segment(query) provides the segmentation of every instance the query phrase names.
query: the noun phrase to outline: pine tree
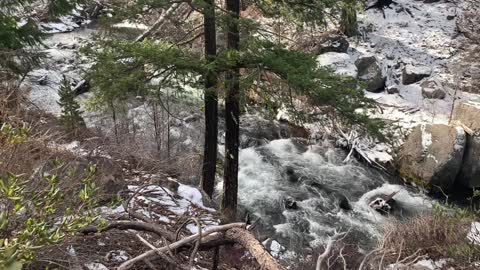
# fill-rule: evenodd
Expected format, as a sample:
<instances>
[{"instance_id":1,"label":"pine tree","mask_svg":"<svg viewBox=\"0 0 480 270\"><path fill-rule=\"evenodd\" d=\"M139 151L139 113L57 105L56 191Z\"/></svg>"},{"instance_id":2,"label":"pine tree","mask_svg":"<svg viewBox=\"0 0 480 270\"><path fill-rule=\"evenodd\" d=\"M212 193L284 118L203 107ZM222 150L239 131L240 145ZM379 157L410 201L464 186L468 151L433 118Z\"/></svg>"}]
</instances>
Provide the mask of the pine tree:
<instances>
[{"instance_id":1,"label":"pine tree","mask_svg":"<svg viewBox=\"0 0 480 270\"><path fill-rule=\"evenodd\" d=\"M225 153L224 176L223 194L222 203L222 212L227 219L232 220L236 218L238 185L239 139L240 109L240 70L235 57L238 53L240 48L240 32L239 28L240 8L240 0L226 0L226 8L229 13L227 21L227 50L230 50L233 59L231 68L226 72L225 81L226 87L225 110L225 120L226 124L225 137Z\"/></svg>"},{"instance_id":2,"label":"pine tree","mask_svg":"<svg viewBox=\"0 0 480 270\"><path fill-rule=\"evenodd\" d=\"M372 100L365 97L355 79L336 75L331 70L317 66L316 55L292 49L282 38L275 38L269 29L263 29L260 23L239 16L240 0L226 0L226 10L221 7L216 7L217 17L215 28L227 31L225 42L217 42L227 44L226 48L219 47L215 57L213 49L212 20L208 26L204 21L203 35L209 42L211 51L205 50L205 55L188 45L198 37L191 25L185 32L191 34L191 38L185 37L181 42L172 37L162 36L161 42L151 37L137 43L111 38L100 40L97 46L90 46L86 53L96 62L90 74L97 101L122 100L131 93L137 93L148 89L152 78L161 79L162 87L173 87L179 89L188 85L194 87L205 87L206 123L205 153L214 151L206 145L216 141L216 134L209 133L216 124L217 118L215 113L216 103L207 101L216 101L216 93L213 87L215 81L218 86L217 91L225 89L226 144L225 149L223 210L228 217L234 218L237 204L238 170L238 148L240 116L244 94L246 90L254 92L274 107L285 106L300 118L312 121L322 121L330 117L345 124L375 131L380 125L365 114L366 109L376 106ZM254 2L265 15L276 18L283 17L286 23L293 23L300 28L306 26L313 28L326 24L326 18L335 15L341 20L343 1L326 0L291 1L287 0L260 0ZM137 8L128 8L131 19L145 10L160 8L166 10L173 4L160 0L151 0L146 7L144 2ZM213 173L210 155L205 161L203 184L204 189L211 195L214 177L208 177L206 172ZM211 0L190 3L195 11L205 14ZM300 96L310 108L302 112L295 107L293 100Z\"/></svg>"},{"instance_id":3,"label":"pine tree","mask_svg":"<svg viewBox=\"0 0 480 270\"><path fill-rule=\"evenodd\" d=\"M59 93L60 98L58 102L62 109L62 113L60 117L61 122L67 130L71 131L75 131L79 128L85 125L82 116L81 118L80 106L75 100L75 94L71 87L68 79L64 76L58 93Z\"/></svg>"},{"instance_id":4,"label":"pine tree","mask_svg":"<svg viewBox=\"0 0 480 270\"><path fill-rule=\"evenodd\" d=\"M216 170L218 135L218 111L217 76L215 69L209 69L204 76L204 80L205 92L204 96L205 110L205 134L204 151L202 171L202 189L206 192L208 196L212 197L214 191ZM215 0L205 0L204 15L204 40L205 56L207 63L214 63L217 51L216 33Z\"/></svg>"}]
</instances>

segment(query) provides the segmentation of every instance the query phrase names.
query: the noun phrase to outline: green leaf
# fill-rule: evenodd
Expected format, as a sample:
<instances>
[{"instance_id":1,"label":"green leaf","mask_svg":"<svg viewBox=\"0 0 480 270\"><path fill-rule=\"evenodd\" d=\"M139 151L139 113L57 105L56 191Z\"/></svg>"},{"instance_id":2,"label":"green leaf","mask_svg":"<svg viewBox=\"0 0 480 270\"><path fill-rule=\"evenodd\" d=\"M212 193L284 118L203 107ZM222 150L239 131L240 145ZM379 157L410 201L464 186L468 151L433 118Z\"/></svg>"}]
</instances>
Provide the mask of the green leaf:
<instances>
[{"instance_id":1,"label":"green leaf","mask_svg":"<svg viewBox=\"0 0 480 270\"><path fill-rule=\"evenodd\" d=\"M6 267L5 270L21 270L23 267L23 263L16 261L13 262L5 266Z\"/></svg>"}]
</instances>

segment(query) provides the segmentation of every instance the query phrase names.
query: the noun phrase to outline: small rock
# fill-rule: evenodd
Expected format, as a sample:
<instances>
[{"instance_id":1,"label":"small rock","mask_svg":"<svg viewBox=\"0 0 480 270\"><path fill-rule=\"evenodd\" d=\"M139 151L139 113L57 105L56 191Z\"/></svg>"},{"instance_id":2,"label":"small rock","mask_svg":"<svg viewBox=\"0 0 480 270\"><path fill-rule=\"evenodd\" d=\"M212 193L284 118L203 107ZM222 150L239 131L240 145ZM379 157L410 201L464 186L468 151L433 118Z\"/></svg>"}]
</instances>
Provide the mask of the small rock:
<instances>
[{"instance_id":1,"label":"small rock","mask_svg":"<svg viewBox=\"0 0 480 270\"><path fill-rule=\"evenodd\" d=\"M431 69L427 67L421 67L410 65L408 65L404 67L402 74L402 81L404 85L415 83L431 75Z\"/></svg>"},{"instance_id":2,"label":"small rock","mask_svg":"<svg viewBox=\"0 0 480 270\"><path fill-rule=\"evenodd\" d=\"M352 206L350 204L348 200L345 196L341 197L340 200L339 207L342 209L347 211L352 210Z\"/></svg>"},{"instance_id":3,"label":"small rock","mask_svg":"<svg viewBox=\"0 0 480 270\"><path fill-rule=\"evenodd\" d=\"M433 99L444 99L446 95L446 92L443 86L439 81L431 79L432 80L428 80L421 83L422 92L422 96L426 98Z\"/></svg>"},{"instance_id":4,"label":"small rock","mask_svg":"<svg viewBox=\"0 0 480 270\"><path fill-rule=\"evenodd\" d=\"M384 199L380 198L377 198L373 200L369 205L371 208L382 213L388 213L390 212L392 208Z\"/></svg>"},{"instance_id":5,"label":"small rock","mask_svg":"<svg viewBox=\"0 0 480 270\"><path fill-rule=\"evenodd\" d=\"M447 18L447 20L451 20L455 19L456 16L454 15L448 15Z\"/></svg>"},{"instance_id":6,"label":"small rock","mask_svg":"<svg viewBox=\"0 0 480 270\"><path fill-rule=\"evenodd\" d=\"M349 47L349 43L348 41L344 36L340 35L329 35L320 38L317 43L317 54L321 54L329 52L346 53Z\"/></svg>"},{"instance_id":7,"label":"small rock","mask_svg":"<svg viewBox=\"0 0 480 270\"><path fill-rule=\"evenodd\" d=\"M388 87L387 86L386 90L388 94L395 94L400 92L398 85L392 85Z\"/></svg>"},{"instance_id":8,"label":"small rock","mask_svg":"<svg viewBox=\"0 0 480 270\"><path fill-rule=\"evenodd\" d=\"M294 198L290 197L287 197L283 199L283 203L286 209L297 210L298 208L297 202L296 202Z\"/></svg>"}]
</instances>

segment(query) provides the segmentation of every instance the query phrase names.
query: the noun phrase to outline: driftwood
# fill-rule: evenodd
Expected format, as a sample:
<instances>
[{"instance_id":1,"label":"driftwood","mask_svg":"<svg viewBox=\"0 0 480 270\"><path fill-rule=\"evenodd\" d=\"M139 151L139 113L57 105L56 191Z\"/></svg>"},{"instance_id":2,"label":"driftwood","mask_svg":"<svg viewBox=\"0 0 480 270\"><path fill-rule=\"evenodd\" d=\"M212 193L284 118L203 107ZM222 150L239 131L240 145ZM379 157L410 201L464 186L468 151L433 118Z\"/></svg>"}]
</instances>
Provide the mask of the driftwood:
<instances>
[{"instance_id":1,"label":"driftwood","mask_svg":"<svg viewBox=\"0 0 480 270\"><path fill-rule=\"evenodd\" d=\"M387 173L388 173L388 170L383 166L374 160L370 159L366 153L360 148L359 137L356 131L351 131L349 135L345 134L341 129L337 127L338 130L341 137L347 141L348 147L351 150L345 159L344 162L348 162L353 152L355 152L365 161L370 165L379 169Z\"/></svg>"},{"instance_id":2,"label":"driftwood","mask_svg":"<svg viewBox=\"0 0 480 270\"><path fill-rule=\"evenodd\" d=\"M268 253L260 242L254 237L245 223L229 223L231 224L220 225L201 232L200 228L198 233L191 235L167 245L157 248L145 241L141 239L142 243L146 244L151 250L137 256L121 264L116 270L124 270L129 269L135 264L139 262L146 262L152 257L159 256L170 263L174 263L173 259L169 257L166 253L172 250L180 248L186 245L192 245L193 241L197 243L190 257L190 269L193 265L193 259L201 244L224 240L239 244L247 250L254 256L262 269L271 270L283 270L284 268ZM194 220L199 225L198 221Z\"/></svg>"},{"instance_id":3,"label":"driftwood","mask_svg":"<svg viewBox=\"0 0 480 270\"><path fill-rule=\"evenodd\" d=\"M189 236L170 244L163 247L148 251L121 264L116 270L125 270L130 268L136 263L145 259L149 259L150 257L155 256L159 252L163 252L161 253L167 252L171 250L177 249L187 244L190 244L199 238L199 233ZM224 232L230 229L235 228L241 228L247 225L244 223L233 223L214 227L208 230L204 231L202 235L205 236L219 233L220 232Z\"/></svg>"},{"instance_id":4,"label":"driftwood","mask_svg":"<svg viewBox=\"0 0 480 270\"><path fill-rule=\"evenodd\" d=\"M327 258L331 255L329 254L332 253L333 247L336 242L340 240L348 234L348 232L343 232L345 233L336 233L331 237L329 237L329 239L326 245L326 247L324 252L318 256L316 264L316 270L323 270L322 266ZM344 260L344 265L346 265L345 261ZM343 260L345 259L342 256Z\"/></svg>"},{"instance_id":5,"label":"driftwood","mask_svg":"<svg viewBox=\"0 0 480 270\"><path fill-rule=\"evenodd\" d=\"M261 269L268 270L279 270L283 268L265 249L261 243L247 230L242 228L233 228L226 231L225 236L228 239L240 245L250 252L250 254L254 256L256 260L259 264Z\"/></svg>"}]
</instances>

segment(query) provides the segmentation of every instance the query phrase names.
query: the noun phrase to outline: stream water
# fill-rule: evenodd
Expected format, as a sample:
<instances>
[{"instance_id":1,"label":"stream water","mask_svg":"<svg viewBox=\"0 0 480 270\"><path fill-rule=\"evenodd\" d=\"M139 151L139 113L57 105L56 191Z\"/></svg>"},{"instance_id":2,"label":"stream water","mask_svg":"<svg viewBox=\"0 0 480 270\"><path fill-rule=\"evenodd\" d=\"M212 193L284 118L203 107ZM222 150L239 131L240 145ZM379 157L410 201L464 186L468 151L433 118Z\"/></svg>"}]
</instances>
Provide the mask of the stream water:
<instances>
[{"instance_id":1,"label":"stream water","mask_svg":"<svg viewBox=\"0 0 480 270\"><path fill-rule=\"evenodd\" d=\"M288 250L300 250L306 247L315 247L336 231L350 231L349 236L366 249L372 246L383 224L390 219L400 219L431 209L431 201L423 195L406 187L389 183L389 178L378 171L356 161L342 162L346 156L345 150L336 148L328 142L312 145L305 145L293 139L278 139L258 147L252 147L241 150L240 155L239 182L239 198L241 206L248 212L262 219L261 231L278 242ZM368 206L373 199L383 195L387 195L399 191L394 197L396 204L390 215L383 215Z\"/></svg>"}]
</instances>

